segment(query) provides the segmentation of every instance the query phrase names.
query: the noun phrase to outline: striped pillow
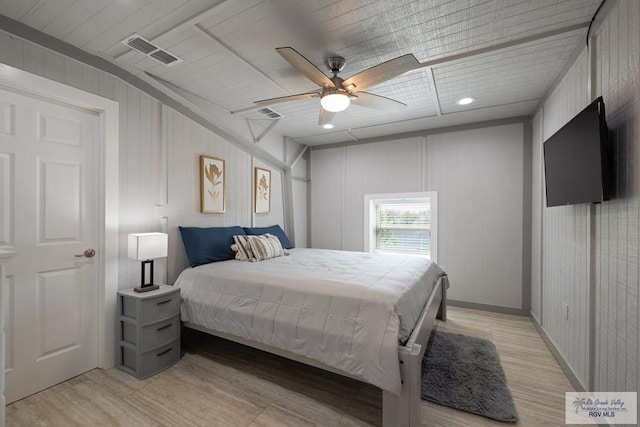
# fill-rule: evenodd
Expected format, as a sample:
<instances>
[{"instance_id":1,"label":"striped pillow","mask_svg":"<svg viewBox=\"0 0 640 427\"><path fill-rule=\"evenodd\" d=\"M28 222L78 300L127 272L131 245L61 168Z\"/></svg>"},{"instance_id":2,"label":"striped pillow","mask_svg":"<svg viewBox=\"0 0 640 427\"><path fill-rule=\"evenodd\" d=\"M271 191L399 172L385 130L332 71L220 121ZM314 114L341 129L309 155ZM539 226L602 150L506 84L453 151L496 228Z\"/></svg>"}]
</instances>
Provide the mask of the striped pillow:
<instances>
[{"instance_id":1,"label":"striped pillow","mask_svg":"<svg viewBox=\"0 0 640 427\"><path fill-rule=\"evenodd\" d=\"M281 256L288 255L288 251L283 248L280 241L275 235L268 234L262 235L240 235L234 236L235 244L231 246L236 253L236 259L243 261L249 261L256 262Z\"/></svg>"},{"instance_id":2,"label":"striped pillow","mask_svg":"<svg viewBox=\"0 0 640 427\"><path fill-rule=\"evenodd\" d=\"M235 253L235 259L242 261L249 261L254 256L252 251L246 235L233 235L234 244L230 247Z\"/></svg>"}]
</instances>

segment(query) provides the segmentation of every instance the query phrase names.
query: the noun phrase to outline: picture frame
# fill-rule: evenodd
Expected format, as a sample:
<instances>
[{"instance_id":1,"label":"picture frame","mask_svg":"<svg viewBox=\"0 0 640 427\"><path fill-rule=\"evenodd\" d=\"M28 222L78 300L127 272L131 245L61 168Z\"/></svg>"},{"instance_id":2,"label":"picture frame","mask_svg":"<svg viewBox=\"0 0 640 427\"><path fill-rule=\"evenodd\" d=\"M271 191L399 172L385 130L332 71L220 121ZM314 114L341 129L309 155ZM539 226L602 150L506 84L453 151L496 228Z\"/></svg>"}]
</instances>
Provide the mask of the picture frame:
<instances>
[{"instance_id":1,"label":"picture frame","mask_svg":"<svg viewBox=\"0 0 640 427\"><path fill-rule=\"evenodd\" d=\"M254 167L254 209L255 213L270 213L271 189L271 171L260 167Z\"/></svg>"},{"instance_id":2,"label":"picture frame","mask_svg":"<svg viewBox=\"0 0 640 427\"><path fill-rule=\"evenodd\" d=\"M200 156L200 211L203 213L224 213L226 206L226 183L225 179L226 169L225 160L214 157L203 155Z\"/></svg>"}]
</instances>

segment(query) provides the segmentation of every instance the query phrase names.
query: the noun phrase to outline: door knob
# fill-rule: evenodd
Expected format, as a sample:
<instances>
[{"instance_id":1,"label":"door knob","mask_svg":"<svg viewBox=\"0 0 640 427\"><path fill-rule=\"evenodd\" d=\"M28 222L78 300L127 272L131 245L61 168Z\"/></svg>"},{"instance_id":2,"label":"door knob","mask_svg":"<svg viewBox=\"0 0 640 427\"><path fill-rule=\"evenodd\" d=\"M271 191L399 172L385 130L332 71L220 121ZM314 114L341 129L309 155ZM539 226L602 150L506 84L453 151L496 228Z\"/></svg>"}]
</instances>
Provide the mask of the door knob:
<instances>
[{"instance_id":1,"label":"door knob","mask_svg":"<svg viewBox=\"0 0 640 427\"><path fill-rule=\"evenodd\" d=\"M96 252L94 249L91 248L84 250L83 254L77 254L73 256L78 257L80 257L91 258L95 256Z\"/></svg>"}]
</instances>

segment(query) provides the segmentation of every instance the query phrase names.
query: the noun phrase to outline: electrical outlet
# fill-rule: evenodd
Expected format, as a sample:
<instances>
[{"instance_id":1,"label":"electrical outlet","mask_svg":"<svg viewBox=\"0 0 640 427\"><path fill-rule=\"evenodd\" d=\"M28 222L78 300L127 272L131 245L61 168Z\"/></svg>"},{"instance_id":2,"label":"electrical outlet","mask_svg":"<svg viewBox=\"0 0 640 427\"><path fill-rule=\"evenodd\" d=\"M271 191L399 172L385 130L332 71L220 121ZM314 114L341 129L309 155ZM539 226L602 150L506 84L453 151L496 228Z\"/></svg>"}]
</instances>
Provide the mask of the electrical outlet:
<instances>
[{"instance_id":1,"label":"electrical outlet","mask_svg":"<svg viewBox=\"0 0 640 427\"><path fill-rule=\"evenodd\" d=\"M569 307L567 303L563 303L563 316L565 320L568 320L569 318Z\"/></svg>"}]
</instances>

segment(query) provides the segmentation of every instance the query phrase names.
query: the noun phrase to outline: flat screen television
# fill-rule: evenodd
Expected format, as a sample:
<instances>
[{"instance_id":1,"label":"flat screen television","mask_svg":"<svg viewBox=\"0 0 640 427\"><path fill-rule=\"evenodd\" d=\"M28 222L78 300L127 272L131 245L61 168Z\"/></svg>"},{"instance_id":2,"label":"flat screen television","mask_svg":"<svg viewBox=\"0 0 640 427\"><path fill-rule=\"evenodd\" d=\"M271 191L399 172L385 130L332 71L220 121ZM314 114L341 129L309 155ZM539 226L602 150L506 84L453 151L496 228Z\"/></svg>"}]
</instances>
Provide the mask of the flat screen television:
<instances>
[{"instance_id":1,"label":"flat screen television","mask_svg":"<svg viewBox=\"0 0 640 427\"><path fill-rule=\"evenodd\" d=\"M599 97L543 143L547 207L585 203L598 203L609 199L608 168L608 130L605 118L605 107L602 97Z\"/></svg>"}]
</instances>

